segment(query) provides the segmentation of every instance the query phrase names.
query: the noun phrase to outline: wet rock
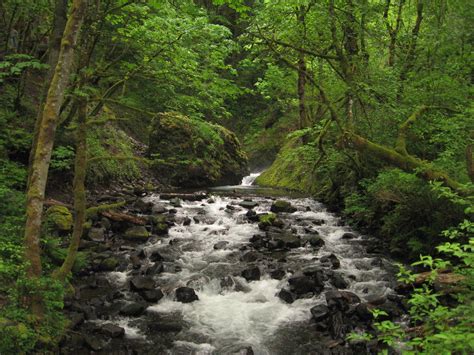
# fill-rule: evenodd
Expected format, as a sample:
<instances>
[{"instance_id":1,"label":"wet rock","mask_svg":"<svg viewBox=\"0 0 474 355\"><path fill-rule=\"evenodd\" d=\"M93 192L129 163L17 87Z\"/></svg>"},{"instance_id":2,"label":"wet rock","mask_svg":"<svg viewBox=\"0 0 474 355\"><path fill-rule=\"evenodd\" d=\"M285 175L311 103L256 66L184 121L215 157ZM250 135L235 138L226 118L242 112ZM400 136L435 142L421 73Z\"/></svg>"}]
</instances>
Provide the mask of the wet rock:
<instances>
[{"instance_id":1,"label":"wet rock","mask_svg":"<svg viewBox=\"0 0 474 355\"><path fill-rule=\"evenodd\" d=\"M225 249L226 247L229 243L228 241L220 241L214 245L213 247L216 251L217 250Z\"/></svg>"},{"instance_id":2,"label":"wet rock","mask_svg":"<svg viewBox=\"0 0 474 355\"><path fill-rule=\"evenodd\" d=\"M85 344L90 350L95 351L100 351L104 349L105 344L102 340L97 337L90 335L86 335L84 338L84 342Z\"/></svg>"},{"instance_id":3,"label":"wet rock","mask_svg":"<svg viewBox=\"0 0 474 355\"><path fill-rule=\"evenodd\" d=\"M355 294L348 291L338 291L335 290L331 291L325 292L325 296L328 307L332 310L348 311L350 305L354 305L355 304L360 303L360 298Z\"/></svg>"},{"instance_id":4,"label":"wet rock","mask_svg":"<svg viewBox=\"0 0 474 355\"><path fill-rule=\"evenodd\" d=\"M262 257L263 256L259 253L255 251L250 251L248 252L247 252L241 256L240 260L246 262L252 262L256 261Z\"/></svg>"},{"instance_id":5,"label":"wet rock","mask_svg":"<svg viewBox=\"0 0 474 355\"><path fill-rule=\"evenodd\" d=\"M195 292L193 288L187 287L181 287L175 290L177 291L175 292L177 301L179 302L186 303L191 303L191 302L199 300L199 299Z\"/></svg>"},{"instance_id":6,"label":"wet rock","mask_svg":"<svg viewBox=\"0 0 474 355\"><path fill-rule=\"evenodd\" d=\"M352 239L357 238L357 235L351 232L347 232L343 234L341 238L344 239Z\"/></svg>"},{"instance_id":7,"label":"wet rock","mask_svg":"<svg viewBox=\"0 0 474 355\"><path fill-rule=\"evenodd\" d=\"M286 273L283 269L277 269L270 272L271 279L272 278L277 280L281 280L285 277Z\"/></svg>"},{"instance_id":8,"label":"wet rock","mask_svg":"<svg viewBox=\"0 0 474 355\"><path fill-rule=\"evenodd\" d=\"M148 326L148 330L153 333L157 332L172 333L176 333L180 332L183 328L184 327L180 324L176 322L158 320L158 321L149 324Z\"/></svg>"},{"instance_id":9,"label":"wet rock","mask_svg":"<svg viewBox=\"0 0 474 355\"><path fill-rule=\"evenodd\" d=\"M255 235L250 238L249 242L252 244L253 248L258 249L265 247L266 247L268 240L265 235Z\"/></svg>"},{"instance_id":10,"label":"wet rock","mask_svg":"<svg viewBox=\"0 0 474 355\"><path fill-rule=\"evenodd\" d=\"M260 280L261 274L260 270L259 268L255 266L244 270L242 271L241 276L247 280L249 283L249 281L253 281Z\"/></svg>"},{"instance_id":11,"label":"wet rock","mask_svg":"<svg viewBox=\"0 0 474 355\"><path fill-rule=\"evenodd\" d=\"M226 289L232 289L235 285L236 284L234 279L230 276L226 276L226 277L221 278L220 283L221 288Z\"/></svg>"},{"instance_id":12,"label":"wet rock","mask_svg":"<svg viewBox=\"0 0 474 355\"><path fill-rule=\"evenodd\" d=\"M181 201L182 200L176 197L169 199L170 204L174 207L177 208L183 207L182 206Z\"/></svg>"},{"instance_id":13,"label":"wet rock","mask_svg":"<svg viewBox=\"0 0 474 355\"><path fill-rule=\"evenodd\" d=\"M165 297L164 296L163 292L159 289L154 289L156 290L150 290L144 291L140 293L143 298L148 302L154 302L152 303L158 302L161 298Z\"/></svg>"},{"instance_id":14,"label":"wet rock","mask_svg":"<svg viewBox=\"0 0 474 355\"><path fill-rule=\"evenodd\" d=\"M250 210L254 208L259 205L257 202L248 200L244 200L244 201L239 202L239 206Z\"/></svg>"},{"instance_id":15,"label":"wet rock","mask_svg":"<svg viewBox=\"0 0 474 355\"><path fill-rule=\"evenodd\" d=\"M276 213L284 212L287 213L292 213L296 211L297 209L290 204L292 203L282 200L276 200L271 206L270 211Z\"/></svg>"},{"instance_id":16,"label":"wet rock","mask_svg":"<svg viewBox=\"0 0 474 355\"><path fill-rule=\"evenodd\" d=\"M259 218L257 214L254 210L248 210L246 214L247 219L253 222L255 222L259 221Z\"/></svg>"},{"instance_id":17,"label":"wet rock","mask_svg":"<svg viewBox=\"0 0 474 355\"><path fill-rule=\"evenodd\" d=\"M321 219L316 219L318 220L314 220L311 222L315 225L319 226L325 224L325 220Z\"/></svg>"},{"instance_id":18,"label":"wet rock","mask_svg":"<svg viewBox=\"0 0 474 355\"><path fill-rule=\"evenodd\" d=\"M331 273L329 277L331 284L335 287L339 289L344 289L348 287L349 285L348 283L341 274L337 273Z\"/></svg>"},{"instance_id":19,"label":"wet rock","mask_svg":"<svg viewBox=\"0 0 474 355\"><path fill-rule=\"evenodd\" d=\"M101 326L100 331L105 335L111 338L116 338L123 337L125 333L125 329L111 323L108 323Z\"/></svg>"},{"instance_id":20,"label":"wet rock","mask_svg":"<svg viewBox=\"0 0 474 355\"><path fill-rule=\"evenodd\" d=\"M133 207L140 212L144 214L147 214L152 213L152 212L154 205L152 202L146 202L142 199L138 199L134 204Z\"/></svg>"},{"instance_id":21,"label":"wet rock","mask_svg":"<svg viewBox=\"0 0 474 355\"><path fill-rule=\"evenodd\" d=\"M334 269L338 269L340 266L340 262L338 258L334 254L330 254L330 255L322 257L320 260L321 263L325 264L329 264Z\"/></svg>"},{"instance_id":22,"label":"wet rock","mask_svg":"<svg viewBox=\"0 0 474 355\"><path fill-rule=\"evenodd\" d=\"M200 215L196 216L194 216L193 219L196 222L194 223L210 224L214 224L217 220L215 217Z\"/></svg>"},{"instance_id":23,"label":"wet rock","mask_svg":"<svg viewBox=\"0 0 474 355\"><path fill-rule=\"evenodd\" d=\"M94 227L90 229L88 233L88 238L93 241L98 242L103 242L105 239L105 232L106 232L105 228L101 227L98 228Z\"/></svg>"},{"instance_id":24,"label":"wet rock","mask_svg":"<svg viewBox=\"0 0 474 355\"><path fill-rule=\"evenodd\" d=\"M112 271L116 269L118 267L119 263L118 259L114 257L108 257L100 262L99 269L101 271Z\"/></svg>"},{"instance_id":25,"label":"wet rock","mask_svg":"<svg viewBox=\"0 0 474 355\"><path fill-rule=\"evenodd\" d=\"M167 219L166 215L155 215L150 217L151 222L153 226L153 231L158 235L165 235L168 233L170 221Z\"/></svg>"},{"instance_id":26,"label":"wet rock","mask_svg":"<svg viewBox=\"0 0 474 355\"><path fill-rule=\"evenodd\" d=\"M152 207L152 211L150 211L154 214L164 214L168 212L168 210L165 206L161 204L157 204Z\"/></svg>"},{"instance_id":27,"label":"wet rock","mask_svg":"<svg viewBox=\"0 0 474 355\"><path fill-rule=\"evenodd\" d=\"M146 268L145 273L147 275L155 275L163 272L164 271L164 267L163 263L159 262L155 262L154 264Z\"/></svg>"},{"instance_id":28,"label":"wet rock","mask_svg":"<svg viewBox=\"0 0 474 355\"><path fill-rule=\"evenodd\" d=\"M138 292L148 290L153 290L155 287L155 281L150 277L142 276L138 276L133 278L130 280L130 288L132 291L136 291Z\"/></svg>"},{"instance_id":29,"label":"wet rock","mask_svg":"<svg viewBox=\"0 0 474 355\"><path fill-rule=\"evenodd\" d=\"M284 301L285 302L289 304L293 303L294 301L294 297L290 291L283 289L278 293L278 297Z\"/></svg>"},{"instance_id":30,"label":"wet rock","mask_svg":"<svg viewBox=\"0 0 474 355\"><path fill-rule=\"evenodd\" d=\"M69 321L68 327L69 329L73 330L75 329L84 323L85 317L83 313L75 312L74 312L68 315Z\"/></svg>"},{"instance_id":31,"label":"wet rock","mask_svg":"<svg viewBox=\"0 0 474 355\"><path fill-rule=\"evenodd\" d=\"M344 339L346 334L347 333L349 329L349 325L348 325L346 320L341 311L337 311L335 312L330 314L328 322L329 326L330 333L333 339Z\"/></svg>"},{"instance_id":32,"label":"wet rock","mask_svg":"<svg viewBox=\"0 0 474 355\"><path fill-rule=\"evenodd\" d=\"M324 286L324 281L316 276L312 276L301 275L292 277L287 281L289 282L291 291L297 294L297 295L301 295L309 293L319 293L323 290Z\"/></svg>"},{"instance_id":33,"label":"wet rock","mask_svg":"<svg viewBox=\"0 0 474 355\"><path fill-rule=\"evenodd\" d=\"M312 318L317 322L319 322L325 319L329 316L330 312L329 308L327 306L323 305L317 305L313 307L312 307L310 311L312 315Z\"/></svg>"},{"instance_id":34,"label":"wet rock","mask_svg":"<svg viewBox=\"0 0 474 355\"><path fill-rule=\"evenodd\" d=\"M154 250L149 256L149 260L153 262L162 261L164 260L164 257L159 253L161 252Z\"/></svg>"},{"instance_id":35,"label":"wet rock","mask_svg":"<svg viewBox=\"0 0 474 355\"><path fill-rule=\"evenodd\" d=\"M187 216L183 219L183 226L189 226L191 224L192 220Z\"/></svg>"},{"instance_id":36,"label":"wet rock","mask_svg":"<svg viewBox=\"0 0 474 355\"><path fill-rule=\"evenodd\" d=\"M143 314L146 308L142 303L134 302L125 305L121 307L120 312L120 314L126 316L135 317L139 316Z\"/></svg>"},{"instance_id":37,"label":"wet rock","mask_svg":"<svg viewBox=\"0 0 474 355\"><path fill-rule=\"evenodd\" d=\"M367 322L372 320L373 318L373 316L371 312L372 307L370 307L366 304L365 303L361 303L356 306L355 311L356 316L361 320Z\"/></svg>"},{"instance_id":38,"label":"wet rock","mask_svg":"<svg viewBox=\"0 0 474 355\"><path fill-rule=\"evenodd\" d=\"M123 237L128 240L141 242L139 241L146 241L150 236L150 234L144 226L135 226L127 229L124 234Z\"/></svg>"},{"instance_id":39,"label":"wet rock","mask_svg":"<svg viewBox=\"0 0 474 355\"><path fill-rule=\"evenodd\" d=\"M315 236L311 237L308 240L309 243L312 247L319 248L323 247L325 244L324 240L321 237Z\"/></svg>"}]
</instances>

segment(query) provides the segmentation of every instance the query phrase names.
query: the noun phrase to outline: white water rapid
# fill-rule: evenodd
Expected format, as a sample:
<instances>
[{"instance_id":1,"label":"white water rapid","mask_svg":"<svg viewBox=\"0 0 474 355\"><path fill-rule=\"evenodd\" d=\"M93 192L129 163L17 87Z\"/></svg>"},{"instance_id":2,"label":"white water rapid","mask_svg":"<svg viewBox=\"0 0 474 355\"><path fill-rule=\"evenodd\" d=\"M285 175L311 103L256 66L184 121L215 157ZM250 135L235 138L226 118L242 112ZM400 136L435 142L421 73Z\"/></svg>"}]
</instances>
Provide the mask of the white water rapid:
<instances>
[{"instance_id":1,"label":"white water rapid","mask_svg":"<svg viewBox=\"0 0 474 355\"><path fill-rule=\"evenodd\" d=\"M298 210L290 214L283 213L280 217L297 234L303 236L309 233L317 233L326 243L319 250L307 245L282 252L277 250L267 255L258 254L257 261L245 259L244 255L249 249L249 240L253 235L261 233L256 223L250 223L246 217L247 209L238 206L243 198L214 196L206 202L200 201L193 202L182 201L175 215L176 225L169 230L169 238L161 238L146 245L144 251L147 256L156 251L163 256L164 271L153 277L165 294L164 298L146 308L146 315L179 324L181 331L166 343L166 354L251 354L241 349L251 349L255 355L273 354L306 353L304 342L312 342L313 330L308 326L311 317L310 308L318 304L325 304L324 293L298 299L289 305L277 296L281 289L288 287L288 279L293 273L310 268L326 267L320 259L333 253L340 262L340 267L334 272L341 276L347 284L346 289L357 294L363 301L383 296L389 293L392 279L387 270L388 260L368 255L362 246L363 242L361 235L349 240L341 238L350 228L341 224L340 219L325 210L324 206L311 199L288 199ZM155 343L165 342L159 333L154 338L139 332L140 321L131 319L129 323L122 317L116 319L115 323L125 328L127 337L136 339L142 336L144 341ZM191 303L182 303L175 300L174 290L182 286L192 287L200 299ZM258 265L262 273L260 280L248 281L239 275L250 265ZM258 204L254 209L257 213L268 212L273 201L267 198L252 197L252 201ZM124 284L129 275L129 273L111 273L109 278L116 284ZM271 272L277 268L285 270L280 281L271 277ZM166 205L169 201L160 200L158 195L147 199L157 205ZM327 290L334 287L326 280Z\"/></svg>"}]
</instances>

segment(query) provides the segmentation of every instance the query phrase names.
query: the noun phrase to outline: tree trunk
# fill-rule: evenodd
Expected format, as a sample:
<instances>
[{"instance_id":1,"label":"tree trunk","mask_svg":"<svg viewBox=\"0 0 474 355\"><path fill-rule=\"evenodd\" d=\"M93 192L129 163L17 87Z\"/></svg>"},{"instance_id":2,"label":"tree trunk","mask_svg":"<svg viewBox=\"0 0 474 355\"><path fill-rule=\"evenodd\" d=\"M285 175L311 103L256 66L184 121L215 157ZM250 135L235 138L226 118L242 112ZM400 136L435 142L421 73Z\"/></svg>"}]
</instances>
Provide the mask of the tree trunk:
<instances>
[{"instance_id":1,"label":"tree trunk","mask_svg":"<svg viewBox=\"0 0 474 355\"><path fill-rule=\"evenodd\" d=\"M87 101L82 99L79 105L77 126L75 161L73 189L74 199L74 225L71 239L67 255L61 267L54 275L57 279L63 282L72 270L77 254L86 219L86 194L85 185L87 162L87 131L86 127L87 105Z\"/></svg>"},{"instance_id":2,"label":"tree trunk","mask_svg":"<svg viewBox=\"0 0 474 355\"><path fill-rule=\"evenodd\" d=\"M44 101L47 95L48 91L58 60L61 47L61 41L67 21L68 0L56 0L55 5L53 27L49 40L48 53L48 61L49 69L45 79L37 116L35 123L32 146L29 157L28 181L28 185L31 178L31 170L33 159L34 159L39 132L41 126L43 113Z\"/></svg>"},{"instance_id":3,"label":"tree trunk","mask_svg":"<svg viewBox=\"0 0 474 355\"><path fill-rule=\"evenodd\" d=\"M62 39L59 57L49 88L42 114L36 143L33 159L31 163L31 176L27 192L26 218L24 244L25 248L25 257L29 265L27 269L27 276L32 279L40 278L42 271L40 245L40 233L46 184L57 124L59 110L62 103L69 80L69 75L73 64L74 50L84 15L86 2L82 0L74 0ZM41 306L34 301L31 307L35 315L41 316Z\"/></svg>"},{"instance_id":4,"label":"tree trunk","mask_svg":"<svg viewBox=\"0 0 474 355\"><path fill-rule=\"evenodd\" d=\"M404 89L404 83L407 78L408 74L413 67L415 63L416 56L415 55L417 44L419 34L423 17L423 0L417 0L417 15L416 19L415 24L412 30L411 41L410 41L405 61L401 70L399 78L400 82L399 89L397 95L397 100L401 99Z\"/></svg>"},{"instance_id":5,"label":"tree trunk","mask_svg":"<svg viewBox=\"0 0 474 355\"><path fill-rule=\"evenodd\" d=\"M299 129L305 128L307 124L307 117L305 97L306 75L306 64L304 56L305 55L300 53L298 63L298 80L297 87L299 103Z\"/></svg>"}]
</instances>

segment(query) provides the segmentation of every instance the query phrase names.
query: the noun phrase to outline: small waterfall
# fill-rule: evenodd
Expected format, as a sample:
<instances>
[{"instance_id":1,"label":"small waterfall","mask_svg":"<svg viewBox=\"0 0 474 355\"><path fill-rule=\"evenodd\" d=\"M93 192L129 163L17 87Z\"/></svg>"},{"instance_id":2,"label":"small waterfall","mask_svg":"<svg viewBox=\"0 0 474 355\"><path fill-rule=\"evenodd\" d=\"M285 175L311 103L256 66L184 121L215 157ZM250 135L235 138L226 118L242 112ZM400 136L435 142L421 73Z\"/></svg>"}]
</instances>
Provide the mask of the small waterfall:
<instances>
[{"instance_id":1,"label":"small waterfall","mask_svg":"<svg viewBox=\"0 0 474 355\"><path fill-rule=\"evenodd\" d=\"M251 175L246 176L242 179L241 186L249 186L253 185L253 184L257 177L261 175L262 172L258 172L254 173L249 174Z\"/></svg>"}]
</instances>

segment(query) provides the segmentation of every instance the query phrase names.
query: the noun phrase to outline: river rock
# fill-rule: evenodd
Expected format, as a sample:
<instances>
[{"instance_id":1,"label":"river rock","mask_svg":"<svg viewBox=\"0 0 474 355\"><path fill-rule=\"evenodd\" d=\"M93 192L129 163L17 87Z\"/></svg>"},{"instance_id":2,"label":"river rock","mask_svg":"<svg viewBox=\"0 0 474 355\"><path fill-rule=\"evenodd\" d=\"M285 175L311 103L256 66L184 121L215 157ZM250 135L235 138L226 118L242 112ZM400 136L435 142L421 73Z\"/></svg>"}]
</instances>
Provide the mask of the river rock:
<instances>
[{"instance_id":1,"label":"river rock","mask_svg":"<svg viewBox=\"0 0 474 355\"><path fill-rule=\"evenodd\" d=\"M249 221L254 222L258 222L259 218L258 213L253 210L248 210L245 216L246 216Z\"/></svg>"},{"instance_id":2,"label":"river rock","mask_svg":"<svg viewBox=\"0 0 474 355\"><path fill-rule=\"evenodd\" d=\"M148 290L153 290L155 287L155 281L150 277L142 276L138 276L133 278L130 280L130 289L133 291L139 291L137 292Z\"/></svg>"},{"instance_id":3,"label":"river rock","mask_svg":"<svg viewBox=\"0 0 474 355\"><path fill-rule=\"evenodd\" d=\"M242 271L241 276L247 280L248 282L251 281L255 281L260 280L261 274L260 269L256 266L244 270Z\"/></svg>"},{"instance_id":4,"label":"river rock","mask_svg":"<svg viewBox=\"0 0 474 355\"><path fill-rule=\"evenodd\" d=\"M278 293L278 297L284 301L285 302L289 304L293 303L294 301L294 297L290 291L283 289Z\"/></svg>"},{"instance_id":5,"label":"river rock","mask_svg":"<svg viewBox=\"0 0 474 355\"><path fill-rule=\"evenodd\" d=\"M146 202L142 199L139 199L133 204L133 208L140 212L144 214L147 214L152 213L152 212L154 205L152 202Z\"/></svg>"},{"instance_id":6,"label":"river rock","mask_svg":"<svg viewBox=\"0 0 474 355\"><path fill-rule=\"evenodd\" d=\"M226 246L230 243L227 241L220 241L216 243L213 247L213 249L217 250L221 250L226 248Z\"/></svg>"},{"instance_id":7,"label":"river rock","mask_svg":"<svg viewBox=\"0 0 474 355\"><path fill-rule=\"evenodd\" d=\"M99 268L100 271L112 271L116 269L119 265L119 262L117 258L113 257L109 257L104 259L100 262L98 269Z\"/></svg>"},{"instance_id":8,"label":"river rock","mask_svg":"<svg viewBox=\"0 0 474 355\"><path fill-rule=\"evenodd\" d=\"M164 258L160 253L159 251L155 250L148 257L151 262L163 261L164 259Z\"/></svg>"},{"instance_id":9,"label":"river rock","mask_svg":"<svg viewBox=\"0 0 474 355\"><path fill-rule=\"evenodd\" d=\"M319 293L323 290L324 286L324 281L319 274L308 275L304 275L299 274L290 278L288 281L289 282L291 291L298 295L302 295L308 293Z\"/></svg>"},{"instance_id":10,"label":"river rock","mask_svg":"<svg viewBox=\"0 0 474 355\"><path fill-rule=\"evenodd\" d=\"M340 266L340 262L338 258L333 254L329 254L331 255L323 256L320 260L320 262L324 264L329 264L334 269L338 269Z\"/></svg>"},{"instance_id":11,"label":"river rock","mask_svg":"<svg viewBox=\"0 0 474 355\"><path fill-rule=\"evenodd\" d=\"M186 303L190 303L199 300L199 299L195 292L193 288L187 287L181 287L177 289L176 289L175 293L177 301L179 302Z\"/></svg>"},{"instance_id":12,"label":"river rock","mask_svg":"<svg viewBox=\"0 0 474 355\"><path fill-rule=\"evenodd\" d=\"M178 208L182 207L181 200L179 198L175 197L169 200L170 203L173 207Z\"/></svg>"},{"instance_id":13,"label":"river rock","mask_svg":"<svg viewBox=\"0 0 474 355\"><path fill-rule=\"evenodd\" d=\"M357 235L351 232L347 232L343 234L341 238L344 239L352 239L357 238Z\"/></svg>"},{"instance_id":14,"label":"river rock","mask_svg":"<svg viewBox=\"0 0 474 355\"><path fill-rule=\"evenodd\" d=\"M105 239L105 232L106 232L105 228L101 227L93 227L89 230L88 234L88 238L93 241L98 242L103 242Z\"/></svg>"},{"instance_id":15,"label":"river rock","mask_svg":"<svg viewBox=\"0 0 474 355\"><path fill-rule=\"evenodd\" d=\"M84 342L89 349L93 351L99 351L103 350L105 344L102 340L97 337L90 335L86 335L84 338Z\"/></svg>"},{"instance_id":16,"label":"river rock","mask_svg":"<svg viewBox=\"0 0 474 355\"><path fill-rule=\"evenodd\" d=\"M270 272L271 279L272 278L277 280L281 280L285 277L286 273L283 269L277 269Z\"/></svg>"},{"instance_id":17,"label":"river rock","mask_svg":"<svg viewBox=\"0 0 474 355\"><path fill-rule=\"evenodd\" d=\"M168 212L168 210L164 205L160 204L157 204L152 207L152 211L150 211L154 214L164 214Z\"/></svg>"},{"instance_id":18,"label":"river rock","mask_svg":"<svg viewBox=\"0 0 474 355\"><path fill-rule=\"evenodd\" d=\"M155 275L163 272L164 271L164 267L163 263L159 262L155 262L154 264L147 267L145 271L145 274L148 275Z\"/></svg>"},{"instance_id":19,"label":"river rock","mask_svg":"<svg viewBox=\"0 0 474 355\"><path fill-rule=\"evenodd\" d=\"M239 201L239 206L250 210L258 206L259 205L258 203L254 201L245 200L240 202Z\"/></svg>"},{"instance_id":20,"label":"river rock","mask_svg":"<svg viewBox=\"0 0 474 355\"><path fill-rule=\"evenodd\" d=\"M125 329L111 323L108 323L101 326L100 331L105 335L111 338L116 338L123 337L125 333Z\"/></svg>"},{"instance_id":21,"label":"river rock","mask_svg":"<svg viewBox=\"0 0 474 355\"><path fill-rule=\"evenodd\" d=\"M121 307L120 312L121 315L135 317L139 316L143 314L146 308L142 303L134 302L125 305Z\"/></svg>"},{"instance_id":22,"label":"river rock","mask_svg":"<svg viewBox=\"0 0 474 355\"><path fill-rule=\"evenodd\" d=\"M158 302L161 298L165 297L164 296L163 292L159 289L154 289L156 290L147 290L140 293L141 296L148 302L154 302L152 303Z\"/></svg>"},{"instance_id":23,"label":"river rock","mask_svg":"<svg viewBox=\"0 0 474 355\"><path fill-rule=\"evenodd\" d=\"M320 248L324 246L325 244L324 240L320 237L318 236L313 236L309 238L308 241L311 246L315 248Z\"/></svg>"},{"instance_id":24,"label":"river rock","mask_svg":"<svg viewBox=\"0 0 474 355\"><path fill-rule=\"evenodd\" d=\"M126 230L123 236L124 238L132 241L136 241L138 242L147 240L150 236L150 234L144 226L133 226L135 227L131 227Z\"/></svg>"},{"instance_id":25,"label":"river rock","mask_svg":"<svg viewBox=\"0 0 474 355\"><path fill-rule=\"evenodd\" d=\"M339 289L343 289L347 288L349 284L348 283L341 274L334 272L332 272L329 277L331 284L335 287Z\"/></svg>"},{"instance_id":26,"label":"river rock","mask_svg":"<svg viewBox=\"0 0 474 355\"><path fill-rule=\"evenodd\" d=\"M258 252L254 251L249 251L247 252L241 256L240 260L246 262L253 262L263 257L263 255Z\"/></svg>"},{"instance_id":27,"label":"river rock","mask_svg":"<svg viewBox=\"0 0 474 355\"><path fill-rule=\"evenodd\" d=\"M296 211L297 209L290 204L292 203L282 200L276 200L271 206L270 211L276 213L284 212L287 213L292 213Z\"/></svg>"},{"instance_id":28,"label":"river rock","mask_svg":"<svg viewBox=\"0 0 474 355\"><path fill-rule=\"evenodd\" d=\"M311 308L310 311L312 315L312 318L317 322L319 322L325 319L329 316L330 312L329 308L325 305L324 305L320 304L322 305L317 305Z\"/></svg>"},{"instance_id":29,"label":"river rock","mask_svg":"<svg viewBox=\"0 0 474 355\"><path fill-rule=\"evenodd\" d=\"M348 310L350 305L354 305L355 304L360 303L360 298L352 292L346 291L341 291L333 290L325 293L325 296L328 307L332 310L337 309L337 310L346 311Z\"/></svg>"}]
</instances>

